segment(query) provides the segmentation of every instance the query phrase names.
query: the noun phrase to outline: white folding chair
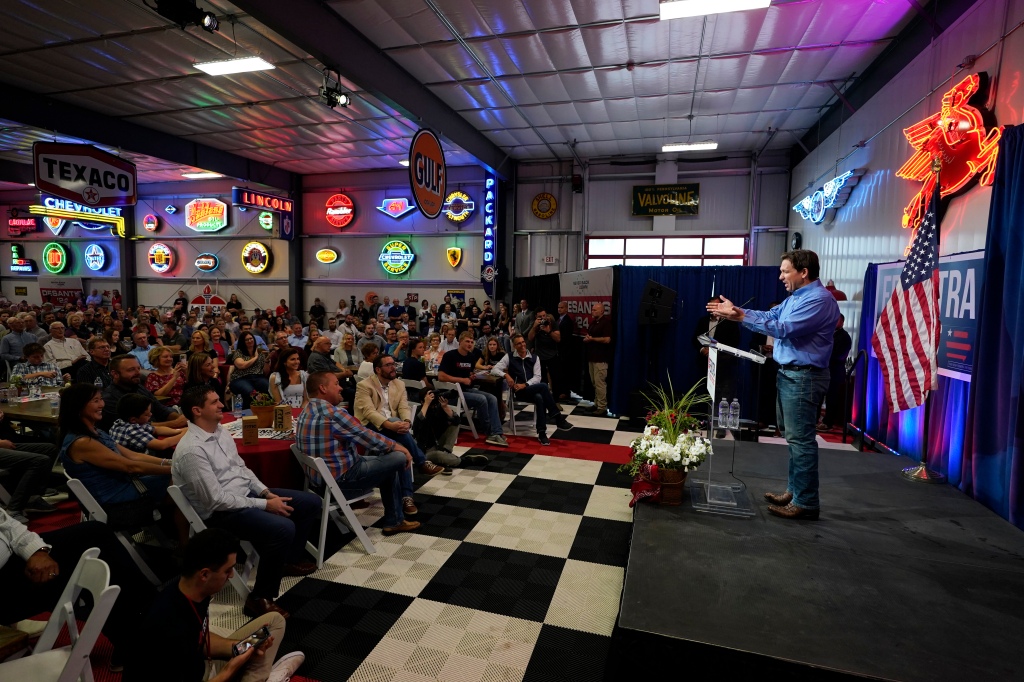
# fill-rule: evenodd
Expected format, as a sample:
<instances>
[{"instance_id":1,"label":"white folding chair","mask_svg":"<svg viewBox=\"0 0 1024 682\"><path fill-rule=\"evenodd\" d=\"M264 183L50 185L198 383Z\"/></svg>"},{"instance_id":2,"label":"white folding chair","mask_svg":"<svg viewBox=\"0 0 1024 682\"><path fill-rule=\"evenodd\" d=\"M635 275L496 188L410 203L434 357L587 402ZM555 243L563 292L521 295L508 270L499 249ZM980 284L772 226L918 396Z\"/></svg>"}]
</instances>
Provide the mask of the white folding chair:
<instances>
[{"instance_id":1,"label":"white folding chair","mask_svg":"<svg viewBox=\"0 0 1024 682\"><path fill-rule=\"evenodd\" d=\"M82 508L81 517L83 521L93 520L109 525L109 515L87 489L83 483L78 479L67 477L69 490L79 502ZM154 585L160 585L161 581L147 564L137 550L129 537L120 529L112 528L115 536L124 547L144 576Z\"/></svg>"},{"instance_id":2,"label":"white folding chair","mask_svg":"<svg viewBox=\"0 0 1024 682\"><path fill-rule=\"evenodd\" d=\"M38 642L31 655L0 663L0 680L30 680L34 682L73 682L80 679L86 682L93 682L90 655L121 588L110 584L110 567L98 557L100 549L92 548L83 553L57 603ZM91 593L93 606L84 627L79 631L77 617L74 610L83 589ZM69 646L52 649L64 625L66 624L71 641Z\"/></svg>"},{"instance_id":3,"label":"white folding chair","mask_svg":"<svg viewBox=\"0 0 1024 682\"><path fill-rule=\"evenodd\" d=\"M240 569L235 570L230 581L232 586L243 600L247 599L251 591L248 585L249 578L257 566L259 558L252 545L248 541L240 540L240 544L247 557ZM207 529L205 524L186 497L179 485L169 485L168 493L188 522L190 527L190 536Z\"/></svg>"},{"instance_id":4,"label":"white folding chair","mask_svg":"<svg viewBox=\"0 0 1024 682\"><path fill-rule=\"evenodd\" d=\"M376 549L351 507L351 503L365 499L373 494L372 490L353 496L348 497L342 492L323 458L318 457L314 458L303 453L296 444L291 444L291 451L298 461L305 475L304 489L309 492L311 484L320 485L313 477L317 476L323 482L322 513L317 547L307 541L306 549L316 558L318 567L322 567L324 562L328 518L332 519L342 533L354 532L368 554L376 553ZM344 514L344 520L339 513Z\"/></svg>"},{"instance_id":5,"label":"white folding chair","mask_svg":"<svg viewBox=\"0 0 1024 682\"><path fill-rule=\"evenodd\" d=\"M514 390L509 389L506 401L507 416L511 427L512 435L517 435L516 411L515 406L516 403ZM538 415L536 410L540 409L544 409L543 406L539 406L535 403L526 403L527 405L532 404L534 407L534 416L533 425L534 431L538 431L537 426L537 421ZM524 411L521 407L520 412Z\"/></svg>"},{"instance_id":6,"label":"white folding chair","mask_svg":"<svg viewBox=\"0 0 1024 682\"><path fill-rule=\"evenodd\" d=\"M405 385L407 391L407 395L413 395L418 397L418 392L427 386L424 381L408 379L403 378L402 380ZM415 415L422 403L412 400L408 400L409 405L413 416L413 422L415 422ZM412 391L416 391L416 393L412 393Z\"/></svg>"},{"instance_id":7,"label":"white folding chair","mask_svg":"<svg viewBox=\"0 0 1024 682\"><path fill-rule=\"evenodd\" d=\"M439 391L444 390L453 390L457 392L458 398L458 405L452 407L460 416L465 415L468 427L472 434L474 439L478 439L478 434L472 414L472 412L467 404L460 384L456 383L452 383L435 380L434 385L435 390ZM462 429L467 427L460 425Z\"/></svg>"}]
</instances>

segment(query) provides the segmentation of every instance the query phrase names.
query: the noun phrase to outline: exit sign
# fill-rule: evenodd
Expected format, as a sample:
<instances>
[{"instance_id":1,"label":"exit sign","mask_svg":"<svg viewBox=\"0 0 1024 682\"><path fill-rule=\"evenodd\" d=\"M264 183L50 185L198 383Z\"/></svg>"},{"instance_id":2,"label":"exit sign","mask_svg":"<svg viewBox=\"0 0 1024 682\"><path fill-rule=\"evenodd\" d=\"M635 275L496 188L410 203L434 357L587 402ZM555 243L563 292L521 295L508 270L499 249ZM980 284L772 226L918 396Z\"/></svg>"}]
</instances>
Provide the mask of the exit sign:
<instances>
[{"instance_id":1,"label":"exit sign","mask_svg":"<svg viewBox=\"0 0 1024 682\"><path fill-rule=\"evenodd\" d=\"M556 261L556 257L552 256L545 256L543 259L543 263L546 264L554 264Z\"/></svg>"}]
</instances>

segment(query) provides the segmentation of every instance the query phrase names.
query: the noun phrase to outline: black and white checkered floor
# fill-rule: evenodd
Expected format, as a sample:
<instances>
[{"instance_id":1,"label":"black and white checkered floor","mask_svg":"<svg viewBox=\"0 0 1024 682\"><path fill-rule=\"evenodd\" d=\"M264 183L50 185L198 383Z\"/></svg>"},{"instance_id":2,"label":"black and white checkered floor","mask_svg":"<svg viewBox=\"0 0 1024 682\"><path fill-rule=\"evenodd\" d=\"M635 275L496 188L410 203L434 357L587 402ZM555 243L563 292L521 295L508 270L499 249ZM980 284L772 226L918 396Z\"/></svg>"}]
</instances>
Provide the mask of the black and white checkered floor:
<instances>
[{"instance_id":1,"label":"black and white checkered floor","mask_svg":"<svg viewBox=\"0 0 1024 682\"><path fill-rule=\"evenodd\" d=\"M483 467L455 469L453 476L438 476L419 485L416 497L422 527L415 533L384 537L376 526L367 530L378 551L368 555L359 542L330 530L336 551L320 570L305 579L285 579L280 603L291 612L282 652L301 649L308 657L299 675L320 681L459 680L601 679L618 611L632 525L628 477L617 474L615 464L490 450L491 463ZM245 622L236 593L225 588L211 609L214 630L226 634ZM359 513L366 525L378 523L383 511L379 501Z\"/></svg>"}]
</instances>

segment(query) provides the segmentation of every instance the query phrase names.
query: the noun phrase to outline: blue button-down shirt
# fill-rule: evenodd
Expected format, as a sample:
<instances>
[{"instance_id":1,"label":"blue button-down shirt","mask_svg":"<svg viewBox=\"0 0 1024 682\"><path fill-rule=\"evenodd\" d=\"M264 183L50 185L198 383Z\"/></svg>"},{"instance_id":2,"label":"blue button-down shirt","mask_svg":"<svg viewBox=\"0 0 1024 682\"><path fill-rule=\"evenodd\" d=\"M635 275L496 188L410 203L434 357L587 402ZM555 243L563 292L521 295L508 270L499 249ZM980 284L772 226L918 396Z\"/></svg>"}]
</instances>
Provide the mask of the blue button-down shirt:
<instances>
[{"instance_id":1,"label":"blue button-down shirt","mask_svg":"<svg viewBox=\"0 0 1024 682\"><path fill-rule=\"evenodd\" d=\"M827 368L832 350L834 333L840 314L837 302L831 293L821 284L819 279L797 290L778 306L768 311L744 310L745 317L743 323L744 327L776 338L772 358L780 365L791 364Z\"/></svg>"}]
</instances>

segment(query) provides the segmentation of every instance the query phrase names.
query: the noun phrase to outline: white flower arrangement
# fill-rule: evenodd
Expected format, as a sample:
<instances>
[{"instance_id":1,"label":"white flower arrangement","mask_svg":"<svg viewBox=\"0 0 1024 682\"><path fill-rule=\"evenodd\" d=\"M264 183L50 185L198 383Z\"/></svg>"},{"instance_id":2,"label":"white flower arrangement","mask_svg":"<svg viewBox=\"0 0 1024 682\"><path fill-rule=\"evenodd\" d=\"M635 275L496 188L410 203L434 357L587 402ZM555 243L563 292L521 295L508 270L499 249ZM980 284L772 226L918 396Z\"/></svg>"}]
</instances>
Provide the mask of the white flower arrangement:
<instances>
[{"instance_id":1,"label":"white flower arrangement","mask_svg":"<svg viewBox=\"0 0 1024 682\"><path fill-rule=\"evenodd\" d=\"M712 451L710 440L692 432L684 432L679 434L674 442L666 441L659 426L649 424L645 427L644 434L631 442L634 461L639 463L650 462L664 468L677 469L687 472L694 470L702 463Z\"/></svg>"}]
</instances>

